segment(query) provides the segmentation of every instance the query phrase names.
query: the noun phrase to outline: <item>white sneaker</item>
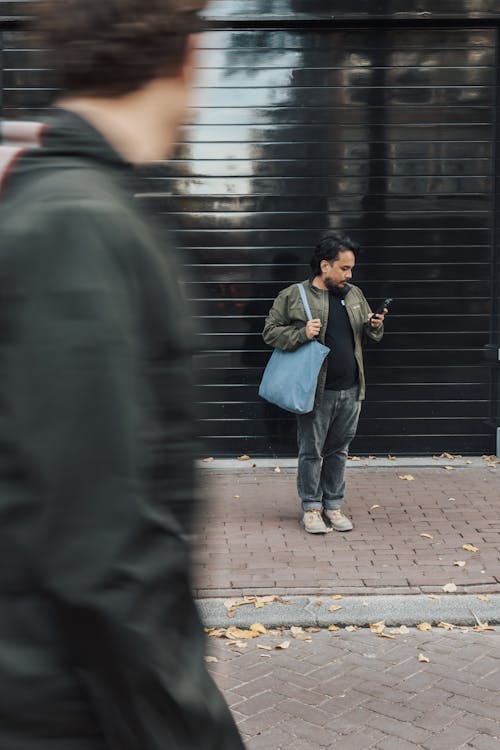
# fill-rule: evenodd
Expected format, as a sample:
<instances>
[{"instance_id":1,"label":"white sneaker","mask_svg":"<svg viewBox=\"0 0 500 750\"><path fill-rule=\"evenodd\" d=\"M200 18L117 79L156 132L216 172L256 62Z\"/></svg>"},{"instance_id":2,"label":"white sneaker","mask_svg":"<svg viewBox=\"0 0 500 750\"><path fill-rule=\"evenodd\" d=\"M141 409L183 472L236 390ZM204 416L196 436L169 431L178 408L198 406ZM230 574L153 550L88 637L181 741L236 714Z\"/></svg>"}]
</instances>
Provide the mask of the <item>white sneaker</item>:
<instances>
[{"instance_id":1,"label":"white sneaker","mask_svg":"<svg viewBox=\"0 0 500 750\"><path fill-rule=\"evenodd\" d=\"M324 513L331 525L331 527L337 531L349 531L353 529L353 525L350 519L339 510L329 510L325 509Z\"/></svg>"},{"instance_id":2,"label":"white sneaker","mask_svg":"<svg viewBox=\"0 0 500 750\"><path fill-rule=\"evenodd\" d=\"M303 517L303 523L306 532L314 534L327 533L332 530L325 523L320 510L305 511Z\"/></svg>"}]
</instances>

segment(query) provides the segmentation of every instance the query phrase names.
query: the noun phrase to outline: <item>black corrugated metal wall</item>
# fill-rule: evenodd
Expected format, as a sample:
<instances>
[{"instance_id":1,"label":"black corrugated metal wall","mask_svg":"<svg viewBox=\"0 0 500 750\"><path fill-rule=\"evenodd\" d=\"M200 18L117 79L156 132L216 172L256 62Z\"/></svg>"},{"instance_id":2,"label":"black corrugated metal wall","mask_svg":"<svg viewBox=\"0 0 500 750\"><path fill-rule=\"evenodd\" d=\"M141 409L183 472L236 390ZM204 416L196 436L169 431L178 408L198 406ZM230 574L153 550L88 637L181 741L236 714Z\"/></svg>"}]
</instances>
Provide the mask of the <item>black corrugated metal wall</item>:
<instances>
[{"instance_id":1,"label":"black corrugated metal wall","mask_svg":"<svg viewBox=\"0 0 500 750\"><path fill-rule=\"evenodd\" d=\"M489 340L492 312L492 265L494 261L495 148L497 115L498 33L496 25L459 24L349 25L310 17L299 27L301 9L263 28L258 14L204 35L202 69L190 126L186 127L175 160L159 178L149 180L148 196L157 210L174 216L184 243L195 255L188 295L203 302L206 315L198 399L202 416L201 427L212 455L290 455L295 452L294 420L257 399L257 385L268 354L260 336L265 315L279 289L308 275L308 258L320 232L329 227L349 232L363 246L355 278L373 304L388 295L396 298L382 346L366 348L368 396L353 451L365 453L493 452L494 428L486 422L491 406L490 372L483 362L482 348ZM4 114L47 104L46 71L30 69L20 33L4 33ZM221 19L235 4L218 2L212 12ZM258 2L244 6L256 12Z\"/></svg>"}]
</instances>

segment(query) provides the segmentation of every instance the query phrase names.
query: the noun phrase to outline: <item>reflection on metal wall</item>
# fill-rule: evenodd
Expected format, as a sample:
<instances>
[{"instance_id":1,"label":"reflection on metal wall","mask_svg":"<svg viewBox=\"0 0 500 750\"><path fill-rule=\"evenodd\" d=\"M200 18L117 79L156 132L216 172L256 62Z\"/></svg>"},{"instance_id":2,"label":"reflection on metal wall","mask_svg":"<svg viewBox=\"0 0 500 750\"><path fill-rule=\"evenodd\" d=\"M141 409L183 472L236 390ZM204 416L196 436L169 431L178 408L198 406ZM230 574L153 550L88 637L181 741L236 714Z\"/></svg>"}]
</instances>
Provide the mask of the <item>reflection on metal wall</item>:
<instances>
[{"instance_id":1,"label":"reflection on metal wall","mask_svg":"<svg viewBox=\"0 0 500 750\"><path fill-rule=\"evenodd\" d=\"M198 391L202 418L201 427L214 455L294 454L294 421L258 399L257 386L268 352L260 337L264 317L279 289L307 276L309 255L319 233L329 227L348 231L363 246L355 278L373 304L388 295L396 298L383 345L367 348L368 398L353 451L366 453L493 452L493 429L484 422L490 410L489 371L483 364L481 349L488 341L492 305L491 266L493 258L494 172L497 31L492 27L464 27L304 28L260 29L249 27L208 32L203 41L205 55L191 123L185 128L174 162L149 184L148 197L158 211L174 215L185 245L196 254L188 295L205 303L207 332L200 337L207 353L201 358L202 376ZM4 112L46 105L49 81L40 56L38 70L28 63L19 32L4 33ZM223 12L220 0L212 12Z\"/></svg>"}]
</instances>

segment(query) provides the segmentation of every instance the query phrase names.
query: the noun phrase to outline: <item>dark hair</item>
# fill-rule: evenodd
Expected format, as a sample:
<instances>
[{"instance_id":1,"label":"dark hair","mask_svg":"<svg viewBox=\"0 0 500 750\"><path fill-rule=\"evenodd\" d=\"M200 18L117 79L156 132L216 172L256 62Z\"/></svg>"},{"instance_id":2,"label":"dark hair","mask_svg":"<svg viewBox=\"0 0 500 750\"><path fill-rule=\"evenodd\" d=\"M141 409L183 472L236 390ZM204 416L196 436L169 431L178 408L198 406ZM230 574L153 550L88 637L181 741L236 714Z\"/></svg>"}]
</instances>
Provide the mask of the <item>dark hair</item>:
<instances>
[{"instance_id":1,"label":"dark hair","mask_svg":"<svg viewBox=\"0 0 500 750\"><path fill-rule=\"evenodd\" d=\"M341 235L331 231L327 231L320 239L316 247L314 254L311 259L310 265L314 276L321 275L321 261L326 260L331 262L337 260L340 252L348 250L356 254L359 250L359 245L352 240L346 235Z\"/></svg>"},{"instance_id":2,"label":"dark hair","mask_svg":"<svg viewBox=\"0 0 500 750\"><path fill-rule=\"evenodd\" d=\"M36 4L35 32L42 47L47 49L55 77L54 83L67 94L90 95L115 97L136 91L149 81L159 76L173 77L180 71L186 55L188 36L203 29L199 14L208 0L40 0Z\"/></svg>"}]
</instances>

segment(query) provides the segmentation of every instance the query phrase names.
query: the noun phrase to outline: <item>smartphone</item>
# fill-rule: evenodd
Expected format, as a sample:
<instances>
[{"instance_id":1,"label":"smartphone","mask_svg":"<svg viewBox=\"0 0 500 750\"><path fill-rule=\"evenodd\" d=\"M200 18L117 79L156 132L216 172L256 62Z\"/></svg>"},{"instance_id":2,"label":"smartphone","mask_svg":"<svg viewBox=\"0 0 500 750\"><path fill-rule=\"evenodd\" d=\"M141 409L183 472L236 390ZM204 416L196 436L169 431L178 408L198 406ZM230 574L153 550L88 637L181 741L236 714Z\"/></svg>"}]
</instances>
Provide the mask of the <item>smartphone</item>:
<instances>
[{"instance_id":1,"label":"smartphone","mask_svg":"<svg viewBox=\"0 0 500 750\"><path fill-rule=\"evenodd\" d=\"M393 301L394 301L393 298L386 298L379 306L374 313L374 315L378 315L383 313L384 309L389 309Z\"/></svg>"}]
</instances>

